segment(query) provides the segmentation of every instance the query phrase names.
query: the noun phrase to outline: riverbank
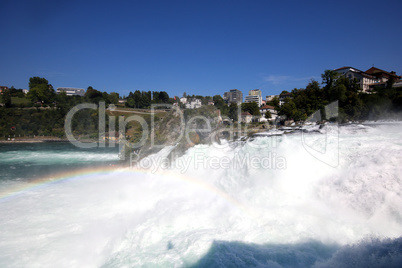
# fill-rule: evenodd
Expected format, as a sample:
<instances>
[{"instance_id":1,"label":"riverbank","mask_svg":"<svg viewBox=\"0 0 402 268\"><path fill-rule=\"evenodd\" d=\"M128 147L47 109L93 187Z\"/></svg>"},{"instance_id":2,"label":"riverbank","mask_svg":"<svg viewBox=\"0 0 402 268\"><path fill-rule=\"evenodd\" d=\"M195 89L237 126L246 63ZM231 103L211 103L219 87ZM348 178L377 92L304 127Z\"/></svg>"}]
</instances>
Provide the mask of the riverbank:
<instances>
[{"instance_id":1,"label":"riverbank","mask_svg":"<svg viewBox=\"0 0 402 268\"><path fill-rule=\"evenodd\" d=\"M67 139L63 139L56 137L46 136L42 136L44 137L26 138L10 138L6 140L0 140L0 144L15 143L34 143L53 142L71 142ZM82 140L79 140L79 141L84 143L91 142L96 142L96 140L86 139Z\"/></svg>"}]
</instances>

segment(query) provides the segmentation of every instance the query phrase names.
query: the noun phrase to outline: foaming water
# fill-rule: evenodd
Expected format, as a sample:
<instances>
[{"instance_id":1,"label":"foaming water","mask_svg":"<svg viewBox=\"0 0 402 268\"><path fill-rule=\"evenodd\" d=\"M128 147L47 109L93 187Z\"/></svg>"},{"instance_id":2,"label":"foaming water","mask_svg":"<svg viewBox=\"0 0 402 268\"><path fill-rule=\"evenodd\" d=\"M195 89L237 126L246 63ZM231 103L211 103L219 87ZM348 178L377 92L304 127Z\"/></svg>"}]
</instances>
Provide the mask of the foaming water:
<instances>
[{"instance_id":1,"label":"foaming water","mask_svg":"<svg viewBox=\"0 0 402 268\"><path fill-rule=\"evenodd\" d=\"M149 266L170 267L193 266L245 266L256 265L272 267L341 266L349 260L348 251L354 250L361 260L367 260L366 255L372 256L372 264L401 264L400 238L402 231L402 184L401 180L402 170L402 130L400 126L365 126L351 125L335 129L335 136L331 125L321 133L315 133L262 137L243 143L225 143L220 146L194 146L182 156L169 162L171 167L151 165L168 156L170 147L142 163L148 170L123 169L74 177L41 187L28 190L16 196L0 201L0 267L126 267Z\"/></svg>"}]
</instances>

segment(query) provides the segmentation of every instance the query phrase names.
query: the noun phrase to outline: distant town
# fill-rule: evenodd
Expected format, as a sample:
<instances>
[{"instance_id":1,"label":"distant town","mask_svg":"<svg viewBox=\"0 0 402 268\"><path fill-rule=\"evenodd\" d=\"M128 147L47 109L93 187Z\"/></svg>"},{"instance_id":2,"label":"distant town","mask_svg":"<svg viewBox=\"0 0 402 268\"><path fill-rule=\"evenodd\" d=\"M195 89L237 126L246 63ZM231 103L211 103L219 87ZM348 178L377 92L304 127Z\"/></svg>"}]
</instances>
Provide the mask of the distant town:
<instances>
[{"instance_id":1,"label":"distant town","mask_svg":"<svg viewBox=\"0 0 402 268\"><path fill-rule=\"evenodd\" d=\"M91 87L86 90L82 88L59 87L55 91L45 78L31 77L29 84L29 89L17 89L6 86L0 86L1 101L0 105L8 108L12 107L16 108L43 107L55 108L67 101L66 97L71 97L76 100L71 103L77 103L85 101L94 102L105 101L108 105L113 104L122 107L137 109L149 109L152 104L168 104L185 109L197 109L205 105L215 106L222 115L234 121L245 123L255 122L259 123L264 122L276 123L285 119L293 121L305 120L309 115L334 100L339 100L342 115L344 120L358 120L370 116L379 116L384 109L398 111L401 107L402 94L400 90L402 86L401 76L392 71L387 71L374 67L362 71L353 67L343 67L332 70L326 70L322 75L322 83L311 81L305 89L294 89L290 91L283 90L279 95L266 95L264 99L261 89L251 89L244 98L242 90L234 89L219 93L213 96L189 95L185 93L181 96L169 97L169 93L162 91L139 91L131 92L126 96L121 96L115 92L101 92ZM387 105L393 109L384 108L384 96L385 97L390 100ZM237 112L241 105L241 112L239 119ZM372 108L378 109L373 113ZM381 92L389 92L384 95Z\"/></svg>"}]
</instances>

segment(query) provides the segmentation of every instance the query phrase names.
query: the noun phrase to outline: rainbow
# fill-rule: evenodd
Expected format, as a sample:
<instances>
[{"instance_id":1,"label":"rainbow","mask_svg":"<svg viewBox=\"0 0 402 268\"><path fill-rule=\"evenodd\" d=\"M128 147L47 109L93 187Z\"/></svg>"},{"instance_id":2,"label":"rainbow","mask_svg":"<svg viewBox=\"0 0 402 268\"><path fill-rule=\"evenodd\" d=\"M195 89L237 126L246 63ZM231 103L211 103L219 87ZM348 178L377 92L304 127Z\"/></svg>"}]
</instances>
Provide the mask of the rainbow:
<instances>
[{"instance_id":1,"label":"rainbow","mask_svg":"<svg viewBox=\"0 0 402 268\"><path fill-rule=\"evenodd\" d=\"M3 191L0 190L0 201L14 197L33 190L49 186L50 185L64 181L78 179L84 179L87 177L102 174L113 173L111 172L117 171L115 167L104 167L100 168L93 168L79 169L72 171L65 172L56 174L54 176L36 179L25 183L19 183L18 185L9 187Z\"/></svg>"},{"instance_id":2,"label":"rainbow","mask_svg":"<svg viewBox=\"0 0 402 268\"><path fill-rule=\"evenodd\" d=\"M244 212L250 214L247 208L238 200L214 186L202 180L190 177L184 174L172 171L165 170L162 172L158 171L154 172L145 169L127 168L118 168L111 166L113 167L108 167L80 169L74 171L64 172L51 177L38 179L25 183L18 183L18 185L9 187L3 191L0 191L0 202L22 195L25 193L49 186L58 183L71 180L84 180L87 178L95 176L117 173L122 173L126 175L132 175L136 176L141 175L156 175L165 179L187 183L205 190L214 194L227 201L230 205L234 206Z\"/></svg>"}]
</instances>

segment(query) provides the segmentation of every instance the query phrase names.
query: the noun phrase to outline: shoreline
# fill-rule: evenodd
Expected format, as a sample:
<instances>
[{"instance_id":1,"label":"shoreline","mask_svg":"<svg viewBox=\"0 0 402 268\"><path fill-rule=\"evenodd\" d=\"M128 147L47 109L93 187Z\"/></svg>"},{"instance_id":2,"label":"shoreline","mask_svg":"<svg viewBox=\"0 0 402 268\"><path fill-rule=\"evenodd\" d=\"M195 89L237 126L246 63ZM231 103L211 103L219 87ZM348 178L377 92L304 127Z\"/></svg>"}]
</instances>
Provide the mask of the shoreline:
<instances>
[{"instance_id":1,"label":"shoreline","mask_svg":"<svg viewBox=\"0 0 402 268\"><path fill-rule=\"evenodd\" d=\"M55 142L71 142L67 139L63 139L52 137L44 137L42 138L13 138L9 140L0 140L0 144L5 144L24 143L43 143L50 142L48 143ZM78 140L83 143L87 143L94 142L94 140Z\"/></svg>"}]
</instances>

